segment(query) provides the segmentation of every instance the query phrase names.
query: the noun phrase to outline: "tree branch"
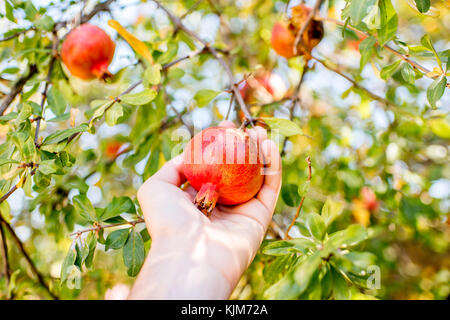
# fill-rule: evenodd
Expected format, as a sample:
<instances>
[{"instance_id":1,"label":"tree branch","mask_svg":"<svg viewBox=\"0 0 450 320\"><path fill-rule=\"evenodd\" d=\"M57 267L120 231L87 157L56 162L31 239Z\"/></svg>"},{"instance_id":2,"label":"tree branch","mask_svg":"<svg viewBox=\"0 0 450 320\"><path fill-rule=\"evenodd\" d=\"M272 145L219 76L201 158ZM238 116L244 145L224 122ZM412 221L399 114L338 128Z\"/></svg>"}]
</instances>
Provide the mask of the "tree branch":
<instances>
[{"instance_id":1,"label":"tree branch","mask_svg":"<svg viewBox=\"0 0 450 320\"><path fill-rule=\"evenodd\" d=\"M51 82L51 76L53 71L54 65L58 57L58 49L59 41L56 30L53 31L52 55L51 59L49 63L49 69L46 77L44 89L42 93L42 97L40 107L41 107L41 111L42 113L44 109L44 105L47 98L48 88ZM37 147L38 145L38 141L40 126L41 117L38 117L36 123L36 124L34 143Z\"/></svg>"},{"instance_id":2,"label":"tree branch","mask_svg":"<svg viewBox=\"0 0 450 320\"><path fill-rule=\"evenodd\" d=\"M3 227L1 221L0 224L0 236L2 243L1 252L3 260L4 265L4 269L6 280L6 286L8 286L10 281L10 277L11 275L9 261L8 252L7 241L4 232Z\"/></svg>"},{"instance_id":3,"label":"tree branch","mask_svg":"<svg viewBox=\"0 0 450 320\"><path fill-rule=\"evenodd\" d=\"M97 231L102 229L114 227L124 225L131 225L133 226L138 223L143 223L146 221L142 218L138 218L138 219L133 221L129 221L117 223L106 225L99 225L95 227L89 228L71 233L69 236L75 236L79 237L81 234L92 231Z\"/></svg>"},{"instance_id":4,"label":"tree branch","mask_svg":"<svg viewBox=\"0 0 450 320\"><path fill-rule=\"evenodd\" d=\"M376 100L384 104L385 105L394 107L396 111L403 114L411 117L414 116L414 115L400 107L400 106L396 104L391 102L384 98L372 92L358 83L353 79L336 68L331 66L325 61L313 56L312 57L313 59L318 62L326 68L330 70L344 78L348 81L351 82L354 87L363 91L370 97L374 100Z\"/></svg>"},{"instance_id":5,"label":"tree branch","mask_svg":"<svg viewBox=\"0 0 450 320\"><path fill-rule=\"evenodd\" d=\"M418 63L412 60L407 56L394 49L388 45L384 43L383 47L401 59L408 63L414 68L419 70L423 72L425 76L431 79L435 79L439 76L430 76L427 74L431 71L426 68ZM336 19L328 17L321 17L317 16L313 19L320 21L326 21L331 22L346 28L353 31L358 34L362 36L368 37L373 36L377 40L377 44L380 44L376 36L367 33ZM447 88L450 88L450 83L446 83Z\"/></svg>"},{"instance_id":6,"label":"tree branch","mask_svg":"<svg viewBox=\"0 0 450 320\"><path fill-rule=\"evenodd\" d=\"M28 73L24 76L19 79L11 89L10 93L5 97L0 107L0 116L4 114L4 113L11 103L15 98L23 89L23 88L27 81L33 77L38 71L37 67L35 64L31 64Z\"/></svg>"},{"instance_id":7,"label":"tree branch","mask_svg":"<svg viewBox=\"0 0 450 320\"><path fill-rule=\"evenodd\" d=\"M253 126L253 119L245 103L235 82L234 81L234 77L230 67L220 56L217 50L213 47L209 45L206 41L202 39L194 32L186 27L179 18L174 15L157 0L153 0L157 5L160 8L164 11L177 29L180 29L203 45L205 49L207 49L221 65L224 69L229 79L230 83L231 89L234 93L236 99L238 103L246 118L249 119L251 125Z\"/></svg>"},{"instance_id":8,"label":"tree branch","mask_svg":"<svg viewBox=\"0 0 450 320\"><path fill-rule=\"evenodd\" d=\"M16 243L18 248L27 261L31 268L33 272L37 277L39 282L41 285L53 299L58 300L58 296L54 294L44 280L43 276L41 274L36 267L34 263L26 251L23 244L9 223L0 215L0 224L2 224L6 227Z\"/></svg>"},{"instance_id":9,"label":"tree branch","mask_svg":"<svg viewBox=\"0 0 450 320\"><path fill-rule=\"evenodd\" d=\"M35 28L33 27L26 29L16 33L4 38L0 39L0 42L4 42L15 38L21 35L22 34L24 34L28 32L28 31L35 30Z\"/></svg>"}]
</instances>

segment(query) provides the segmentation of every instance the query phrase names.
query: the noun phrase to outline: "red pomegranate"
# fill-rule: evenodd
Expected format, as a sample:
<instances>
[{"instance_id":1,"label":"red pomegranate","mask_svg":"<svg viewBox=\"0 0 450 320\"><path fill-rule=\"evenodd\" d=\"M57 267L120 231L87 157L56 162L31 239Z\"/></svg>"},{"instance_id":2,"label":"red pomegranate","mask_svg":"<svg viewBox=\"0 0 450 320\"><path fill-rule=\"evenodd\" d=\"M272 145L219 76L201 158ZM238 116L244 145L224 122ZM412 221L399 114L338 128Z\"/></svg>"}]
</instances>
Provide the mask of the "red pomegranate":
<instances>
[{"instance_id":1,"label":"red pomegranate","mask_svg":"<svg viewBox=\"0 0 450 320\"><path fill-rule=\"evenodd\" d=\"M292 15L288 22L283 21L275 23L272 31L271 40L272 48L281 56L288 58L298 55L304 55L308 57L312 49L321 41L324 32L323 25L321 21L312 20L302 35L301 40L297 47L297 52L295 55L294 45L296 36L300 31L307 20L312 9L304 4L300 4L291 8Z\"/></svg>"},{"instance_id":2,"label":"red pomegranate","mask_svg":"<svg viewBox=\"0 0 450 320\"><path fill-rule=\"evenodd\" d=\"M276 22L272 30L271 41L271 45L274 50L281 56L286 58L290 58L294 56L294 49L295 37L292 31L289 30L288 25L282 22Z\"/></svg>"},{"instance_id":3,"label":"red pomegranate","mask_svg":"<svg viewBox=\"0 0 450 320\"><path fill-rule=\"evenodd\" d=\"M239 86L240 93L244 100L246 102L250 104L257 103L268 104L277 101L281 100L285 95L287 91L286 87L281 77L276 74L265 71L260 71L253 77L249 78L245 81Z\"/></svg>"},{"instance_id":4,"label":"red pomegranate","mask_svg":"<svg viewBox=\"0 0 450 320\"><path fill-rule=\"evenodd\" d=\"M72 74L77 77L85 80L96 79L104 79L110 75L108 67L113 58L115 49L115 44L107 34L103 30L96 26L87 23L81 25L70 32L62 46L61 54L62 60Z\"/></svg>"},{"instance_id":5,"label":"red pomegranate","mask_svg":"<svg viewBox=\"0 0 450 320\"><path fill-rule=\"evenodd\" d=\"M361 195L364 205L369 211L373 211L377 210L379 205L377 199L376 200L376 195L373 190L368 187L363 187L361 190Z\"/></svg>"},{"instance_id":6,"label":"red pomegranate","mask_svg":"<svg viewBox=\"0 0 450 320\"><path fill-rule=\"evenodd\" d=\"M264 179L262 172L263 165L259 157L259 146L245 131L233 128L212 127L202 131L193 137L185 149L182 168L185 176L190 183L198 192L195 198L194 202L203 213L209 216L217 203L228 205L234 205L246 202L255 196L261 187Z\"/></svg>"}]
</instances>

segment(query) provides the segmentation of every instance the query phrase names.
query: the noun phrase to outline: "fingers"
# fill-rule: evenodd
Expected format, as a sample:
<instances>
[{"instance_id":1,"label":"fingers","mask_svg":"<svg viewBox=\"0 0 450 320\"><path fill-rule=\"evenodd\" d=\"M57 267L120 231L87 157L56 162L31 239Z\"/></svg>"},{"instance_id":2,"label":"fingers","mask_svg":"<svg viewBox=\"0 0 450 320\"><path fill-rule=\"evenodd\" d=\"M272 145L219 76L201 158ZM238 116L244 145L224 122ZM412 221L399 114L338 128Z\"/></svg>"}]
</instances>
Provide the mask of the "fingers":
<instances>
[{"instance_id":1,"label":"fingers","mask_svg":"<svg viewBox=\"0 0 450 320\"><path fill-rule=\"evenodd\" d=\"M267 131L261 127L257 126L249 130L248 128L246 131L248 135L249 135L251 139L257 142L259 146L267 139Z\"/></svg>"},{"instance_id":2,"label":"fingers","mask_svg":"<svg viewBox=\"0 0 450 320\"><path fill-rule=\"evenodd\" d=\"M156 180L168 183L174 185L179 186L186 180L183 173L181 168L183 159L183 155L181 154L167 162L166 164L150 178L146 181L152 181Z\"/></svg>"},{"instance_id":3,"label":"fingers","mask_svg":"<svg viewBox=\"0 0 450 320\"><path fill-rule=\"evenodd\" d=\"M257 195L257 199L261 201L266 208L272 213L273 213L279 193L281 185L281 179L282 175L281 168L281 160L278 148L276 144L271 140L266 140L262 143L261 148L265 159L266 167L264 168L264 172L265 178L264 183L261 189Z\"/></svg>"}]
</instances>

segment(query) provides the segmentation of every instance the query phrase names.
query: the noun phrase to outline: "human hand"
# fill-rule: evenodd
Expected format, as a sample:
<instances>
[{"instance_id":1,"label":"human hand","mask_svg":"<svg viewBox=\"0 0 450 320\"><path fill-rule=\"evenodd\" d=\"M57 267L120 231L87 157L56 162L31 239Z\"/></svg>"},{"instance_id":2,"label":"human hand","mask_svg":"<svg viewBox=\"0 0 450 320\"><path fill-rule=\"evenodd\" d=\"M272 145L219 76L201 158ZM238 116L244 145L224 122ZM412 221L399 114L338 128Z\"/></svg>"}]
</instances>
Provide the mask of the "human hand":
<instances>
[{"instance_id":1,"label":"human hand","mask_svg":"<svg viewBox=\"0 0 450 320\"><path fill-rule=\"evenodd\" d=\"M278 149L274 142L267 139L267 132L259 126L246 132L258 142L266 161L266 172L271 173L265 176L264 184L256 196L247 202L236 206L216 205L210 218L202 214L192 202L197 192L191 185L183 191L180 187L186 180L181 170L182 155L176 157L167 163L141 186L137 196L152 240L151 249L131 291L128 299L224 299L228 298L241 276L253 259L263 239L274 210L281 186L281 161ZM224 122L220 125L228 127L234 126L231 122Z\"/></svg>"}]
</instances>

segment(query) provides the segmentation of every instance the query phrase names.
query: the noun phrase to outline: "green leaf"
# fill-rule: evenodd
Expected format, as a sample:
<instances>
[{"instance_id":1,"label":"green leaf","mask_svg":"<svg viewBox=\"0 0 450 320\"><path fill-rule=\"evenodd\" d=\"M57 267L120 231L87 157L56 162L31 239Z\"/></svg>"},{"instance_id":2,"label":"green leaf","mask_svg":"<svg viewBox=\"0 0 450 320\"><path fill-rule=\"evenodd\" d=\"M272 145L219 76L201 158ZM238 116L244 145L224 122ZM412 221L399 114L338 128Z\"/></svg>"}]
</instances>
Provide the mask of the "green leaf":
<instances>
[{"instance_id":1,"label":"green leaf","mask_svg":"<svg viewBox=\"0 0 450 320\"><path fill-rule=\"evenodd\" d=\"M132 277L136 276L140 270L144 261L145 257L145 253L144 244L143 240L140 234L133 230L132 230L123 248L123 255L124 263L127 268L127 274Z\"/></svg>"},{"instance_id":2,"label":"green leaf","mask_svg":"<svg viewBox=\"0 0 450 320\"><path fill-rule=\"evenodd\" d=\"M59 130L52 134L51 134L45 138L42 145L47 145L56 143L66 139L75 134L81 132L85 132L87 129L87 124L83 124L78 127L74 128Z\"/></svg>"},{"instance_id":3,"label":"green leaf","mask_svg":"<svg viewBox=\"0 0 450 320\"><path fill-rule=\"evenodd\" d=\"M436 51L434 47L431 39L429 35L427 34L425 34L421 39L421 44L430 51L434 54L439 66L443 65L442 64L439 54Z\"/></svg>"},{"instance_id":4,"label":"green leaf","mask_svg":"<svg viewBox=\"0 0 450 320\"><path fill-rule=\"evenodd\" d=\"M396 71L400 65L401 64L401 60L398 60L392 64L381 69L380 74L381 78L385 80L387 80L392 77L392 76Z\"/></svg>"},{"instance_id":5,"label":"green leaf","mask_svg":"<svg viewBox=\"0 0 450 320\"><path fill-rule=\"evenodd\" d=\"M135 206L133 202L129 197L125 196L122 196L118 198L114 197L111 203L107 206L105 210L99 218L100 221L104 221L114 217L116 217L123 213L135 213Z\"/></svg>"},{"instance_id":6,"label":"green leaf","mask_svg":"<svg viewBox=\"0 0 450 320\"><path fill-rule=\"evenodd\" d=\"M97 242L96 238L93 232L91 232L86 239L87 244L89 248L89 253L87 257L86 256L85 265L89 269L92 265Z\"/></svg>"},{"instance_id":7,"label":"green leaf","mask_svg":"<svg viewBox=\"0 0 450 320\"><path fill-rule=\"evenodd\" d=\"M130 233L130 230L131 229L128 228L124 229L116 230L108 234L105 245L105 250L107 251L110 249L115 249L113 250L121 249L125 244L127 240Z\"/></svg>"},{"instance_id":8,"label":"green leaf","mask_svg":"<svg viewBox=\"0 0 450 320\"><path fill-rule=\"evenodd\" d=\"M303 235L307 231L306 236L311 236L320 241L322 239L326 229L324 221L321 216L314 212L305 212L300 216L299 221L295 224L304 226L301 229Z\"/></svg>"},{"instance_id":9,"label":"green leaf","mask_svg":"<svg viewBox=\"0 0 450 320\"><path fill-rule=\"evenodd\" d=\"M391 40L395 37L397 31L398 23L398 17L394 8L390 0L379 0L378 4L380 11L380 28L377 33L378 35L378 40L381 47L387 42Z\"/></svg>"},{"instance_id":10,"label":"green leaf","mask_svg":"<svg viewBox=\"0 0 450 320\"><path fill-rule=\"evenodd\" d=\"M57 171L59 167L58 166L55 162L55 159L51 159L53 160L47 160L41 161L39 162L38 171L45 175L49 175L56 172Z\"/></svg>"},{"instance_id":11,"label":"green leaf","mask_svg":"<svg viewBox=\"0 0 450 320\"><path fill-rule=\"evenodd\" d=\"M351 18L350 19L352 24L355 26L361 23L362 19L366 17L368 12L369 8L375 4L375 0L355 0L351 1L347 1L346 5L342 12L343 19Z\"/></svg>"},{"instance_id":12,"label":"green leaf","mask_svg":"<svg viewBox=\"0 0 450 320\"><path fill-rule=\"evenodd\" d=\"M56 88L52 86L49 91L48 94L48 103L49 107L53 113L57 116L64 114L67 105L65 100L63 96L60 91Z\"/></svg>"},{"instance_id":13,"label":"green leaf","mask_svg":"<svg viewBox=\"0 0 450 320\"><path fill-rule=\"evenodd\" d=\"M416 6L420 13L426 13L430 8L430 0L415 0Z\"/></svg>"},{"instance_id":14,"label":"green leaf","mask_svg":"<svg viewBox=\"0 0 450 320\"><path fill-rule=\"evenodd\" d=\"M61 284L62 284L66 281L71 270L71 267L74 266L77 254L76 249L71 247L68 252L62 264L61 269L61 274L60 278Z\"/></svg>"},{"instance_id":15,"label":"green leaf","mask_svg":"<svg viewBox=\"0 0 450 320\"><path fill-rule=\"evenodd\" d=\"M14 119L18 116L18 113L16 112L11 112L6 115L2 116L0 116L0 122L2 122L2 124L3 124L8 121Z\"/></svg>"},{"instance_id":16,"label":"green leaf","mask_svg":"<svg viewBox=\"0 0 450 320\"><path fill-rule=\"evenodd\" d=\"M17 118L15 122L19 124L21 122L29 118L32 114L32 107L28 103L24 103L23 102L22 107Z\"/></svg>"},{"instance_id":17,"label":"green leaf","mask_svg":"<svg viewBox=\"0 0 450 320\"><path fill-rule=\"evenodd\" d=\"M96 221L96 212L93 206L90 201L85 194L80 194L72 198L74 207L81 216L82 217L87 220L92 221Z\"/></svg>"},{"instance_id":18,"label":"green leaf","mask_svg":"<svg viewBox=\"0 0 450 320\"><path fill-rule=\"evenodd\" d=\"M281 193L283 201L289 206L292 207L297 207L300 203L301 198L300 197L298 193L298 186L294 184L285 184L282 186Z\"/></svg>"},{"instance_id":19,"label":"green leaf","mask_svg":"<svg viewBox=\"0 0 450 320\"><path fill-rule=\"evenodd\" d=\"M333 278L333 293L336 300L346 300L350 299L350 292L348 287L347 282L343 276L337 271L333 268L332 270Z\"/></svg>"},{"instance_id":20,"label":"green leaf","mask_svg":"<svg viewBox=\"0 0 450 320\"><path fill-rule=\"evenodd\" d=\"M327 198L327 199L322 209L321 214L322 217L326 226L328 227L342 212L344 208L344 206L342 202L333 200L331 198Z\"/></svg>"},{"instance_id":21,"label":"green leaf","mask_svg":"<svg viewBox=\"0 0 450 320\"><path fill-rule=\"evenodd\" d=\"M112 126L116 125L118 121L124 114L123 106L119 103L117 102L115 103L114 103L112 107L109 108L106 112L105 120L108 126Z\"/></svg>"},{"instance_id":22,"label":"green leaf","mask_svg":"<svg viewBox=\"0 0 450 320\"><path fill-rule=\"evenodd\" d=\"M150 156L144 169L143 177L144 181L154 174L158 170L159 166L160 153L160 149L161 148L157 147L153 149L152 150Z\"/></svg>"},{"instance_id":23,"label":"green leaf","mask_svg":"<svg viewBox=\"0 0 450 320\"><path fill-rule=\"evenodd\" d=\"M151 238L148 232L147 228L145 228L141 230L140 233L143 240L145 242L149 241Z\"/></svg>"},{"instance_id":24,"label":"green leaf","mask_svg":"<svg viewBox=\"0 0 450 320\"><path fill-rule=\"evenodd\" d=\"M415 80L415 72L411 65L409 63L405 62L404 62L401 67L401 74L404 80L410 83L414 84Z\"/></svg>"},{"instance_id":25,"label":"green leaf","mask_svg":"<svg viewBox=\"0 0 450 320\"><path fill-rule=\"evenodd\" d=\"M200 90L195 94L194 99L197 103L198 107L203 107L209 104L220 92L208 89L204 89Z\"/></svg>"},{"instance_id":26,"label":"green leaf","mask_svg":"<svg viewBox=\"0 0 450 320\"><path fill-rule=\"evenodd\" d=\"M315 246L314 242L308 239L304 238L295 238L297 239L288 240L272 241L263 247L262 252L267 255L271 255L276 256L285 255L297 252L302 252L300 253L306 254L309 250Z\"/></svg>"},{"instance_id":27,"label":"green leaf","mask_svg":"<svg viewBox=\"0 0 450 320\"><path fill-rule=\"evenodd\" d=\"M144 89L144 90L138 93L132 93L124 95L120 97L120 100L128 104L135 105L144 105L150 102L156 97L157 93L156 91L149 89Z\"/></svg>"},{"instance_id":28,"label":"green leaf","mask_svg":"<svg viewBox=\"0 0 450 320\"><path fill-rule=\"evenodd\" d=\"M372 55L373 51L374 51L375 45L377 42L376 38L372 36L365 38L359 45L359 50L361 55L360 62L360 70L364 69L363 68L367 63Z\"/></svg>"},{"instance_id":29,"label":"green leaf","mask_svg":"<svg viewBox=\"0 0 450 320\"><path fill-rule=\"evenodd\" d=\"M36 152L34 141L31 137L28 137L28 138L21 147L21 152L22 156L25 161L31 161L33 158Z\"/></svg>"},{"instance_id":30,"label":"green leaf","mask_svg":"<svg viewBox=\"0 0 450 320\"><path fill-rule=\"evenodd\" d=\"M49 16L47 15L45 15L35 21L34 24L38 29L41 29L47 31L51 31L53 27L55 24L54 20Z\"/></svg>"},{"instance_id":31,"label":"green leaf","mask_svg":"<svg viewBox=\"0 0 450 320\"><path fill-rule=\"evenodd\" d=\"M427 90L427 97L429 102L431 106L436 107L436 102L443 96L446 86L446 79L445 74L442 74L441 76L434 80Z\"/></svg>"},{"instance_id":32,"label":"green leaf","mask_svg":"<svg viewBox=\"0 0 450 320\"><path fill-rule=\"evenodd\" d=\"M143 82L144 86L148 87L159 84L161 81L161 70L162 68L160 64L156 64L149 66L144 72L143 78Z\"/></svg>"},{"instance_id":33,"label":"green leaf","mask_svg":"<svg viewBox=\"0 0 450 320\"><path fill-rule=\"evenodd\" d=\"M281 134L286 137L287 137L299 134L303 134L302 129L295 123L294 122L287 119L278 118L270 117L262 117L262 119L271 129L272 130L278 130L280 134Z\"/></svg>"},{"instance_id":34,"label":"green leaf","mask_svg":"<svg viewBox=\"0 0 450 320\"><path fill-rule=\"evenodd\" d=\"M299 184L298 190L297 190L300 197L306 196L309 191L310 183L310 181L307 181L300 185Z\"/></svg>"},{"instance_id":35,"label":"green leaf","mask_svg":"<svg viewBox=\"0 0 450 320\"><path fill-rule=\"evenodd\" d=\"M5 2L5 6L6 18L12 22L16 23L16 20L13 13L13 7L9 2L9 0L6 0Z\"/></svg>"},{"instance_id":36,"label":"green leaf","mask_svg":"<svg viewBox=\"0 0 450 320\"><path fill-rule=\"evenodd\" d=\"M439 119L433 119L429 120L429 124L433 133L442 138L449 139L450 139L450 123L447 119L443 118Z\"/></svg>"},{"instance_id":37,"label":"green leaf","mask_svg":"<svg viewBox=\"0 0 450 320\"><path fill-rule=\"evenodd\" d=\"M286 255L277 257L269 264L264 266L263 273L264 281L268 284L272 284L280 278L286 270L290 268L293 263L297 260L296 256L291 254L292 255Z\"/></svg>"},{"instance_id":38,"label":"green leaf","mask_svg":"<svg viewBox=\"0 0 450 320\"><path fill-rule=\"evenodd\" d=\"M24 12L25 10L26 17L28 20L33 21L38 14L38 12L37 10L31 1L26 1L25 7Z\"/></svg>"},{"instance_id":39,"label":"green leaf","mask_svg":"<svg viewBox=\"0 0 450 320\"><path fill-rule=\"evenodd\" d=\"M330 235L326 245L332 247L329 249L345 248L353 246L367 239L368 235L366 229L360 225L355 224L351 225L344 230L338 231Z\"/></svg>"},{"instance_id":40,"label":"green leaf","mask_svg":"<svg viewBox=\"0 0 450 320\"><path fill-rule=\"evenodd\" d=\"M321 254L319 250L317 252L307 257L299 263L298 267L295 268L294 278L298 286L298 295L302 294L308 287L312 278L319 269L319 265L321 261Z\"/></svg>"},{"instance_id":41,"label":"green leaf","mask_svg":"<svg viewBox=\"0 0 450 320\"><path fill-rule=\"evenodd\" d=\"M15 163L13 164L19 164L20 162L16 160L7 158L0 158L0 166L7 164Z\"/></svg>"}]
</instances>

